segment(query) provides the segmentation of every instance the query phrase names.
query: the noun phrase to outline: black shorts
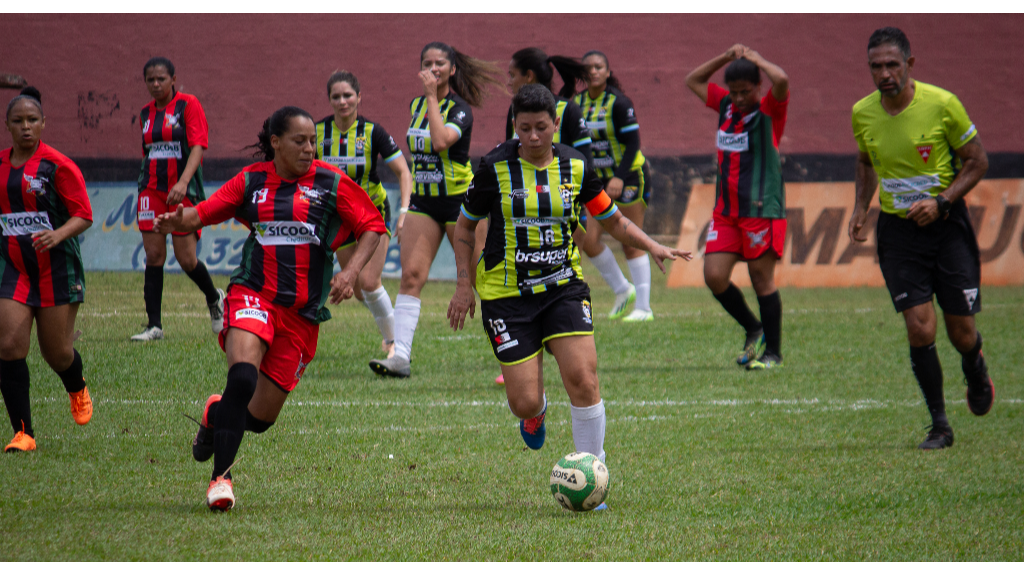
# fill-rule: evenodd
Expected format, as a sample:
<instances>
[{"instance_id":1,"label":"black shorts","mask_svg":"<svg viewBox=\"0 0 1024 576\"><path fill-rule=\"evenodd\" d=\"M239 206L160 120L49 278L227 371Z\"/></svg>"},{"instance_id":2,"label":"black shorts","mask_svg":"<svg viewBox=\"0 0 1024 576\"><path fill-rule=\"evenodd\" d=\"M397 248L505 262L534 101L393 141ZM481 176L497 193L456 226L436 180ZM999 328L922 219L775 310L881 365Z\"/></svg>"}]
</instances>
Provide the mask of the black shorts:
<instances>
[{"instance_id":1,"label":"black shorts","mask_svg":"<svg viewBox=\"0 0 1024 576\"><path fill-rule=\"evenodd\" d=\"M456 223L461 212L461 206L465 198L465 194L444 196L434 196L412 195L408 212L430 217L442 226Z\"/></svg>"},{"instance_id":2,"label":"black shorts","mask_svg":"<svg viewBox=\"0 0 1024 576\"><path fill-rule=\"evenodd\" d=\"M639 171L631 172L624 180L623 190L621 196L614 202L619 206L627 206L642 202L644 207L648 207L652 190L652 179L649 172L647 163L645 163ZM603 182L606 188L609 179L604 179Z\"/></svg>"},{"instance_id":3,"label":"black shorts","mask_svg":"<svg viewBox=\"0 0 1024 576\"><path fill-rule=\"evenodd\" d=\"M378 211L381 215L384 221L388 238L392 238L392 215L389 201L385 198L382 205L375 205ZM356 245L358 240L353 231L339 247L338 250L345 249Z\"/></svg>"},{"instance_id":4,"label":"black shorts","mask_svg":"<svg viewBox=\"0 0 1024 576\"><path fill-rule=\"evenodd\" d=\"M575 281L542 293L480 302L483 325L499 363L506 365L520 364L536 356L548 340L560 337L593 334L593 325L589 286L583 281Z\"/></svg>"},{"instance_id":5,"label":"black shorts","mask_svg":"<svg viewBox=\"0 0 1024 576\"><path fill-rule=\"evenodd\" d=\"M911 220L885 213L879 215L876 232L880 267L897 313L931 301L934 294L942 310L947 314L963 316L973 315L981 311L980 280L980 259L978 245L965 203L961 201L954 204L947 218L921 228Z\"/></svg>"}]
</instances>

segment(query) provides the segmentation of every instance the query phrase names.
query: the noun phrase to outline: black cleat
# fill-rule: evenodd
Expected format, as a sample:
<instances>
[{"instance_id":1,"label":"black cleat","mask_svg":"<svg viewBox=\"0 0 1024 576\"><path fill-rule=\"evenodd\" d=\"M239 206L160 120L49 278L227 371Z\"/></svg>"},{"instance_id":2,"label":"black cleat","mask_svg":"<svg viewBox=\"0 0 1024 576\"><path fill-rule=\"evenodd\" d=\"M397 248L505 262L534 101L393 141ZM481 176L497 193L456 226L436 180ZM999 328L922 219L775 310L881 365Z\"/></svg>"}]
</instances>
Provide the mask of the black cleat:
<instances>
[{"instance_id":1,"label":"black cleat","mask_svg":"<svg viewBox=\"0 0 1024 576\"><path fill-rule=\"evenodd\" d=\"M967 386L966 397L967 404L971 412L977 416L982 416L990 412L994 399L994 385L988 373L983 354L979 351L978 365L970 376L966 376L969 370L965 370L965 382Z\"/></svg>"},{"instance_id":2,"label":"black cleat","mask_svg":"<svg viewBox=\"0 0 1024 576\"><path fill-rule=\"evenodd\" d=\"M213 426L209 424L208 419L209 409L212 404L221 400L221 395L215 394L208 398L198 430L193 440L192 447L193 458L198 462L204 462L210 459L214 453L214 430Z\"/></svg>"},{"instance_id":3,"label":"black cleat","mask_svg":"<svg viewBox=\"0 0 1024 576\"><path fill-rule=\"evenodd\" d=\"M952 446L954 442L954 437L952 427L939 427L932 424L924 442L920 443L918 448L924 450L935 450L947 448Z\"/></svg>"}]
</instances>

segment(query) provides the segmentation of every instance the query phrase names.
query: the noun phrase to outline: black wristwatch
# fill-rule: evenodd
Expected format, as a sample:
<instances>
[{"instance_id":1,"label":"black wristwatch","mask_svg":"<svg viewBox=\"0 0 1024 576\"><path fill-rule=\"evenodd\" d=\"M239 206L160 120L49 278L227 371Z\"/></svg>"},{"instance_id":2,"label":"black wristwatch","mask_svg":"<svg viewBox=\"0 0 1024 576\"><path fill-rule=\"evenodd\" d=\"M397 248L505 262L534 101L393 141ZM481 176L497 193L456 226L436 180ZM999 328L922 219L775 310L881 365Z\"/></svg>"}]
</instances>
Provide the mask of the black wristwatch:
<instances>
[{"instance_id":1,"label":"black wristwatch","mask_svg":"<svg viewBox=\"0 0 1024 576\"><path fill-rule=\"evenodd\" d=\"M940 218L946 218L950 210L951 206L951 202L943 195L940 194L935 197Z\"/></svg>"}]
</instances>

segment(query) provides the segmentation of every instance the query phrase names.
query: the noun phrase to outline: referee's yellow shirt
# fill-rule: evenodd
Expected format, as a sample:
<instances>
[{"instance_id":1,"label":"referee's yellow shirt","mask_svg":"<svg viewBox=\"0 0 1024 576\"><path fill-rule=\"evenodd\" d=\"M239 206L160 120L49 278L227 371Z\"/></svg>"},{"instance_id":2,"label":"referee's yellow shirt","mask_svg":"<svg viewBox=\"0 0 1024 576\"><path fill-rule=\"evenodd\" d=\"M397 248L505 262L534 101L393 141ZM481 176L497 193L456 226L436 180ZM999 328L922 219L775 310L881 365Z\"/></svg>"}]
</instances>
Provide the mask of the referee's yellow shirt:
<instances>
[{"instance_id":1,"label":"referee's yellow shirt","mask_svg":"<svg viewBox=\"0 0 1024 576\"><path fill-rule=\"evenodd\" d=\"M946 189L963 166L954 152L977 136L977 129L968 116L964 107L955 95L943 89L915 80L915 95L910 105L896 116L891 115L882 108L880 93L876 91L855 104L852 113L852 126L859 150L868 153L880 181L880 203L882 211L905 218L907 211L914 202L937 195Z\"/></svg>"}]
</instances>

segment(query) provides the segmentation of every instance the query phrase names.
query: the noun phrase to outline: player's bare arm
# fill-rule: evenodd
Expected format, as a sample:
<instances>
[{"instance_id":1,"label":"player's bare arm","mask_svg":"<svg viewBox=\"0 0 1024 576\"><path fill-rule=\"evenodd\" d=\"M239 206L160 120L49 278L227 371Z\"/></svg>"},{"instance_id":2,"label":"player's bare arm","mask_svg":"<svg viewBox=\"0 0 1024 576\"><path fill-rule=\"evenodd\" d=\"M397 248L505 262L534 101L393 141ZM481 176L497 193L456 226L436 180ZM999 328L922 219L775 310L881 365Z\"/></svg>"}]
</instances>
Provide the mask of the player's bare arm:
<instances>
[{"instance_id":1,"label":"player's bare arm","mask_svg":"<svg viewBox=\"0 0 1024 576\"><path fill-rule=\"evenodd\" d=\"M692 260L692 252L672 249L657 243L626 217L622 215L620 211L617 211L606 219L599 221L603 228L617 240L626 245L649 252L661 271L665 272L663 261L667 259L674 260L680 257L687 261Z\"/></svg>"},{"instance_id":2,"label":"player's bare arm","mask_svg":"<svg viewBox=\"0 0 1024 576\"><path fill-rule=\"evenodd\" d=\"M988 168L988 158L978 135L955 152L962 162L963 167L948 188L940 194L951 204L962 198L971 191L984 176ZM931 198L916 202L907 212L907 217L915 221L920 226L927 226L941 217L938 200Z\"/></svg>"},{"instance_id":3,"label":"player's bare arm","mask_svg":"<svg viewBox=\"0 0 1024 576\"><path fill-rule=\"evenodd\" d=\"M789 79L787 74L778 66L766 60L757 52L751 49L747 48L742 56L756 65L766 74L773 83L772 90L773 97L778 101L783 101L787 98L789 91Z\"/></svg>"},{"instance_id":4,"label":"player's bare arm","mask_svg":"<svg viewBox=\"0 0 1024 576\"><path fill-rule=\"evenodd\" d=\"M708 94L708 84L714 73L727 64L741 57L748 48L741 44L736 44L729 49L724 53L704 63L687 75L686 80L687 87L699 97L702 102L706 102Z\"/></svg>"},{"instance_id":5,"label":"player's bare arm","mask_svg":"<svg viewBox=\"0 0 1024 576\"><path fill-rule=\"evenodd\" d=\"M848 231L851 241L860 242L865 242L867 239L866 235L862 235L862 230L867 220L867 212L878 186L878 179L871 162L869 154L865 152L859 152L855 170L855 203L849 224Z\"/></svg>"},{"instance_id":6,"label":"player's bare arm","mask_svg":"<svg viewBox=\"0 0 1024 576\"><path fill-rule=\"evenodd\" d=\"M70 238L78 236L83 233L91 226L92 222L81 217L73 216L63 225L57 229L33 233L32 236L33 241L32 244L33 248L39 252L46 252Z\"/></svg>"},{"instance_id":7,"label":"player's bare arm","mask_svg":"<svg viewBox=\"0 0 1024 576\"><path fill-rule=\"evenodd\" d=\"M169 212L158 215L154 218L153 231L159 234L167 234L173 232L193 232L198 230L203 227L197 211L194 207L185 207L179 204L174 212Z\"/></svg>"},{"instance_id":8,"label":"player's bare arm","mask_svg":"<svg viewBox=\"0 0 1024 576\"><path fill-rule=\"evenodd\" d=\"M455 227L453 251L456 259L457 281L456 291L450 303L447 314L451 327L455 330L461 330L464 326L467 312L472 319L475 314L475 299L472 282L473 273L471 269L472 257L475 244L475 231L479 223L464 216L460 215Z\"/></svg>"},{"instance_id":9,"label":"player's bare arm","mask_svg":"<svg viewBox=\"0 0 1024 576\"><path fill-rule=\"evenodd\" d=\"M343 270L332 277L329 298L330 304L337 304L354 296L354 287L359 273L377 250L381 234L368 230L358 237L356 249Z\"/></svg>"}]
</instances>

